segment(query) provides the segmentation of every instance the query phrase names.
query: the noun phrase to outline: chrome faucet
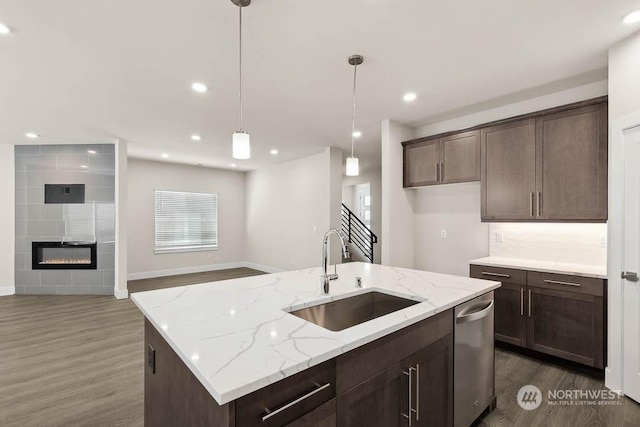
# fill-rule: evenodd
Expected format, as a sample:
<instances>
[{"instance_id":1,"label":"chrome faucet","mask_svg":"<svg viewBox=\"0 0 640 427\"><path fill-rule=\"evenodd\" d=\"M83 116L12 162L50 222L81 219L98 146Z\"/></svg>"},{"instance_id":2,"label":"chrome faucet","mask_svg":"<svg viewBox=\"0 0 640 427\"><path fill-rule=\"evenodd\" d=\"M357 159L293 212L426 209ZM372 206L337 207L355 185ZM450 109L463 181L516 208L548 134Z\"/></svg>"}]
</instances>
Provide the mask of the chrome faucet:
<instances>
[{"instance_id":1,"label":"chrome faucet","mask_svg":"<svg viewBox=\"0 0 640 427\"><path fill-rule=\"evenodd\" d=\"M329 288L330 280L334 280L338 278L337 269L337 265L335 266L333 274L328 274L327 270L328 268L328 245L329 239L332 234L336 234L340 240L342 248L342 254L344 258L350 258L350 254L345 240L340 231L335 228L330 228L325 234L323 240L322 276L321 277L322 294L326 295L329 294Z\"/></svg>"}]
</instances>

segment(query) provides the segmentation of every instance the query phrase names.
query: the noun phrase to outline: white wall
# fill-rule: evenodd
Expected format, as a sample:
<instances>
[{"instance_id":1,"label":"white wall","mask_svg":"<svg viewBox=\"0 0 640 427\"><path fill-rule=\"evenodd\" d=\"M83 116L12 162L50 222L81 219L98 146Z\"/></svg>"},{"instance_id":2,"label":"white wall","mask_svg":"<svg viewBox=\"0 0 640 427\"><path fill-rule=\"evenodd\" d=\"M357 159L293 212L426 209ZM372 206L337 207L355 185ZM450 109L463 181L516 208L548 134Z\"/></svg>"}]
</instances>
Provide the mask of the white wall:
<instances>
[{"instance_id":1,"label":"white wall","mask_svg":"<svg viewBox=\"0 0 640 427\"><path fill-rule=\"evenodd\" d=\"M265 271L289 270L320 266L322 238L327 229L338 224L340 211L342 164L342 153L334 148L327 148L323 153L249 172L246 179L246 259L250 265L258 266Z\"/></svg>"},{"instance_id":2,"label":"white wall","mask_svg":"<svg viewBox=\"0 0 640 427\"><path fill-rule=\"evenodd\" d=\"M11 295L15 293L15 278L14 271L15 263L14 259L15 255L15 166L14 145L0 144L0 181L3 185L0 189L4 206L0 211L0 242L0 296L7 295Z\"/></svg>"},{"instance_id":3,"label":"white wall","mask_svg":"<svg viewBox=\"0 0 640 427\"><path fill-rule=\"evenodd\" d=\"M622 129L624 118L632 114L640 114L640 82L637 78L640 74L640 31L611 48L609 52L609 117L610 123L609 172L608 271L608 365L605 371L605 385L614 390L623 390L623 327L625 323L623 316L623 289L620 273L623 268L622 262L623 222L622 214L624 206L623 190L624 186L624 157Z\"/></svg>"},{"instance_id":4,"label":"white wall","mask_svg":"<svg viewBox=\"0 0 640 427\"><path fill-rule=\"evenodd\" d=\"M415 138L414 129L393 120L384 120L381 125L382 195L382 219L381 234L382 238L381 261L383 265L411 268L414 268L414 236L413 215L414 191L403 188L403 149L400 142Z\"/></svg>"},{"instance_id":5,"label":"white wall","mask_svg":"<svg viewBox=\"0 0 640 427\"><path fill-rule=\"evenodd\" d=\"M415 243L415 265L417 269L464 276L469 276L469 260L489 255L488 229L490 225L480 222L480 182L474 182L427 187L414 190L415 194L414 226L416 238ZM441 230L446 230L446 239L441 238Z\"/></svg>"},{"instance_id":6,"label":"white wall","mask_svg":"<svg viewBox=\"0 0 640 427\"><path fill-rule=\"evenodd\" d=\"M127 250L128 242L128 193L127 176L128 174L127 141L117 141L115 145L115 235L114 284L114 296L119 299L128 298L127 282L128 276Z\"/></svg>"},{"instance_id":7,"label":"white wall","mask_svg":"<svg viewBox=\"0 0 640 427\"><path fill-rule=\"evenodd\" d=\"M239 172L134 159L129 159L127 179L128 189L128 279L144 278L241 266L245 259L245 231L244 227L245 205L245 173ZM154 193L155 189L162 190L205 192L218 194L218 229L219 249L214 251L160 254L154 254Z\"/></svg>"},{"instance_id":8,"label":"white wall","mask_svg":"<svg viewBox=\"0 0 640 427\"><path fill-rule=\"evenodd\" d=\"M356 187L361 184L369 183L370 187L371 203L371 218L370 227L372 231L378 238L378 243L374 245L374 263L381 263L382 231L382 181L381 170L376 168L371 170L361 170L360 176L352 177L343 177L343 201L354 213L358 212L357 202L358 198Z\"/></svg>"}]
</instances>

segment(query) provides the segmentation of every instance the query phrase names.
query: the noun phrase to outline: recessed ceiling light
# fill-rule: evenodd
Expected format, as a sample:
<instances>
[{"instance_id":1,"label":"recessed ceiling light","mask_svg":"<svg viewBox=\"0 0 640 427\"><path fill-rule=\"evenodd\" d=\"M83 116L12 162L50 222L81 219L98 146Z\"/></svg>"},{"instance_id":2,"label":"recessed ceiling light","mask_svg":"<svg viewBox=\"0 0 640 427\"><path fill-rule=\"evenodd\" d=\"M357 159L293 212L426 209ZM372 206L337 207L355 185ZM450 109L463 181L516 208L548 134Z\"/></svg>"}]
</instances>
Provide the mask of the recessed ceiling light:
<instances>
[{"instance_id":1,"label":"recessed ceiling light","mask_svg":"<svg viewBox=\"0 0 640 427\"><path fill-rule=\"evenodd\" d=\"M362 132L360 131L354 131L353 133L353 137L356 138L360 138L362 136Z\"/></svg>"},{"instance_id":2,"label":"recessed ceiling light","mask_svg":"<svg viewBox=\"0 0 640 427\"><path fill-rule=\"evenodd\" d=\"M416 94L411 92L412 93L406 93L403 97L404 101L408 102L412 102L412 101L416 100L417 96Z\"/></svg>"},{"instance_id":3,"label":"recessed ceiling light","mask_svg":"<svg viewBox=\"0 0 640 427\"><path fill-rule=\"evenodd\" d=\"M166 153L162 153L161 156L163 158L167 158L170 156Z\"/></svg>"},{"instance_id":4,"label":"recessed ceiling light","mask_svg":"<svg viewBox=\"0 0 640 427\"><path fill-rule=\"evenodd\" d=\"M4 35L7 34L11 33L11 31L9 27L2 23L0 23L0 34Z\"/></svg>"},{"instance_id":5,"label":"recessed ceiling light","mask_svg":"<svg viewBox=\"0 0 640 427\"><path fill-rule=\"evenodd\" d=\"M96 154L96 151L94 150L88 150L87 152L90 154Z\"/></svg>"},{"instance_id":6,"label":"recessed ceiling light","mask_svg":"<svg viewBox=\"0 0 640 427\"><path fill-rule=\"evenodd\" d=\"M80 167L84 169L88 169L88 166L86 165L81 165Z\"/></svg>"},{"instance_id":7,"label":"recessed ceiling light","mask_svg":"<svg viewBox=\"0 0 640 427\"><path fill-rule=\"evenodd\" d=\"M196 134L192 134L194 135L191 135L191 139L194 141L199 141L201 140L201 136Z\"/></svg>"},{"instance_id":8,"label":"recessed ceiling light","mask_svg":"<svg viewBox=\"0 0 640 427\"><path fill-rule=\"evenodd\" d=\"M277 155L279 153L277 149L272 149L271 151L270 149L270 154L273 155Z\"/></svg>"},{"instance_id":9,"label":"recessed ceiling light","mask_svg":"<svg viewBox=\"0 0 640 427\"><path fill-rule=\"evenodd\" d=\"M234 163L231 163L230 165L231 167L235 167L238 166Z\"/></svg>"},{"instance_id":10,"label":"recessed ceiling light","mask_svg":"<svg viewBox=\"0 0 640 427\"><path fill-rule=\"evenodd\" d=\"M636 10L624 16L623 21L623 23L628 24L630 24L640 22L640 10Z\"/></svg>"},{"instance_id":11,"label":"recessed ceiling light","mask_svg":"<svg viewBox=\"0 0 640 427\"><path fill-rule=\"evenodd\" d=\"M25 133L26 138L35 139L39 138L39 135L35 133L29 132L27 133Z\"/></svg>"},{"instance_id":12,"label":"recessed ceiling light","mask_svg":"<svg viewBox=\"0 0 640 427\"><path fill-rule=\"evenodd\" d=\"M203 93L207 92L207 87L205 84L198 82L194 82L191 87L192 87L193 90L199 93Z\"/></svg>"}]
</instances>

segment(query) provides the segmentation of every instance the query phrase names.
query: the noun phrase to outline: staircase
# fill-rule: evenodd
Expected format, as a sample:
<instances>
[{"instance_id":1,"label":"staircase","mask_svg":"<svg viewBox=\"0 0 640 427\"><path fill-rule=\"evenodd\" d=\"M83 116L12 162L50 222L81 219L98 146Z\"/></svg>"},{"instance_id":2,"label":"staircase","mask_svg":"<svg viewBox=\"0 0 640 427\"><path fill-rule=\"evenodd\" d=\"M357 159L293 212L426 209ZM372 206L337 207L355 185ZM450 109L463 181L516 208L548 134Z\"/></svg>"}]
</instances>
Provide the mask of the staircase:
<instances>
[{"instance_id":1,"label":"staircase","mask_svg":"<svg viewBox=\"0 0 640 427\"><path fill-rule=\"evenodd\" d=\"M377 236L344 204L342 204L341 221L341 230L344 236L348 238L349 246L352 256L352 261L354 257L361 261L373 263L374 258L374 245L378 240Z\"/></svg>"}]
</instances>

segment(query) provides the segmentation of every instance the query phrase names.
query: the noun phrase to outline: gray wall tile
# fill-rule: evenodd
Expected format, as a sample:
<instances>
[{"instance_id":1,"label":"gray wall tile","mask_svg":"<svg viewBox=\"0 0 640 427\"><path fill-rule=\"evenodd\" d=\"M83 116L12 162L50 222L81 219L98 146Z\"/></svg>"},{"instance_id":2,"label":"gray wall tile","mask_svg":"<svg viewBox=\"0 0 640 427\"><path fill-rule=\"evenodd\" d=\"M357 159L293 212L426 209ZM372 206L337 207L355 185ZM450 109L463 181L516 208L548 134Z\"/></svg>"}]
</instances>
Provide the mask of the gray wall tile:
<instances>
[{"instance_id":1,"label":"gray wall tile","mask_svg":"<svg viewBox=\"0 0 640 427\"><path fill-rule=\"evenodd\" d=\"M40 215L41 219L46 220L59 220L59 221L63 220L63 209L62 204L43 204L39 206L40 208Z\"/></svg>"},{"instance_id":2,"label":"gray wall tile","mask_svg":"<svg viewBox=\"0 0 640 427\"><path fill-rule=\"evenodd\" d=\"M29 295L55 295L56 287L54 286L49 287L45 286L27 286L26 289L26 294Z\"/></svg>"},{"instance_id":3,"label":"gray wall tile","mask_svg":"<svg viewBox=\"0 0 640 427\"><path fill-rule=\"evenodd\" d=\"M34 155L40 154L40 146L38 145L16 145L14 149L15 149L15 155L17 156Z\"/></svg>"},{"instance_id":4,"label":"gray wall tile","mask_svg":"<svg viewBox=\"0 0 640 427\"><path fill-rule=\"evenodd\" d=\"M26 156L26 171L38 171L57 170L57 160L55 155L35 155L31 156Z\"/></svg>"},{"instance_id":5,"label":"gray wall tile","mask_svg":"<svg viewBox=\"0 0 640 427\"><path fill-rule=\"evenodd\" d=\"M32 236L54 236L58 235L58 226L61 222L64 228L64 222L58 221L44 220L39 221L31 221L27 222L27 235Z\"/></svg>"},{"instance_id":6,"label":"gray wall tile","mask_svg":"<svg viewBox=\"0 0 640 427\"><path fill-rule=\"evenodd\" d=\"M29 204L39 205L44 204L44 187L38 188L26 188L26 203Z\"/></svg>"},{"instance_id":7,"label":"gray wall tile","mask_svg":"<svg viewBox=\"0 0 640 427\"><path fill-rule=\"evenodd\" d=\"M92 171L115 171L115 154L100 153L95 155L90 156L89 161L89 169Z\"/></svg>"},{"instance_id":8,"label":"gray wall tile","mask_svg":"<svg viewBox=\"0 0 640 427\"><path fill-rule=\"evenodd\" d=\"M16 172L15 177L15 187L18 188L26 188L27 186L27 172Z\"/></svg>"},{"instance_id":9,"label":"gray wall tile","mask_svg":"<svg viewBox=\"0 0 640 427\"><path fill-rule=\"evenodd\" d=\"M72 270L41 270L41 285L46 286L72 286Z\"/></svg>"},{"instance_id":10,"label":"gray wall tile","mask_svg":"<svg viewBox=\"0 0 640 427\"><path fill-rule=\"evenodd\" d=\"M56 155L61 154L70 154L74 153L72 145L40 145L40 154L52 154Z\"/></svg>"},{"instance_id":11,"label":"gray wall tile","mask_svg":"<svg viewBox=\"0 0 640 427\"><path fill-rule=\"evenodd\" d=\"M108 287L102 286L104 287L92 287L88 288L88 293L91 295L105 295L113 296L114 292L114 290L113 286L109 287Z\"/></svg>"},{"instance_id":12,"label":"gray wall tile","mask_svg":"<svg viewBox=\"0 0 640 427\"><path fill-rule=\"evenodd\" d=\"M72 270L72 282L74 286L103 286L103 275L102 271L98 270Z\"/></svg>"},{"instance_id":13,"label":"gray wall tile","mask_svg":"<svg viewBox=\"0 0 640 427\"><path fill-rule=\"evenodd\" d=\"M97 258L98 268L101 269L113 269L114 267L114 254L98 254Z\"/></svg>"},{"instance_id":14,"label":"gray wall tile","mask_svg":"<svg viewBox=\"0 0 640 427\"><path fill-rule=\"evenodd\" d=\"M82 171L84 169L80 166L88 166L89 160L89 156L86 154L70 154L66 155L57 155L58 166L58 170L78 171Z\"/></svg>"},{"instance_id":15,"label":"gray wall tile","mask_svg":"<svg viewBox=\"0 0 640 427\"><path fill-rule=\"evenodd\" d=\"M16 269L15 276L16 285L25 286L40 285L40 271L34 270L20 270Z\"/></svg>"},{"instance_id":16,"label":"gray wall tile","mask_svg":"<svg viewBox=\"0 0 640 427\"><path fill-rule=\"evenodd\" d=\"M84 286L55 286L55 293L58 295L84 295L89 294L89 288Z\"/></svg>"}]
</instances>

